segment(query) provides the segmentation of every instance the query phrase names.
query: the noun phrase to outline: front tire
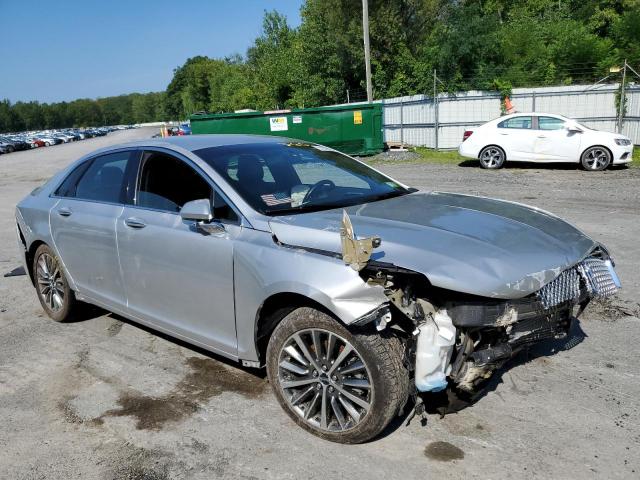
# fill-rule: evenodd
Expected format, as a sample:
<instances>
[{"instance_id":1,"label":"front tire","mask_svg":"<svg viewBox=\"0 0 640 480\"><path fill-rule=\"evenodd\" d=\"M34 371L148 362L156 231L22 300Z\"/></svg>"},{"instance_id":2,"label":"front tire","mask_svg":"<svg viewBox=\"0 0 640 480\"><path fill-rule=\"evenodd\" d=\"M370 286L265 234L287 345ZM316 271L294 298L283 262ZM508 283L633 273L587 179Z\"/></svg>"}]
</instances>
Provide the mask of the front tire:
<instances>
[{"instance_id":1,"label":"front tire","mask_svg":"<svg viewBox=\"0 0 640 480\"><path fill-rule=\"evenodd\" d=\"M581 158L581 163L584 169L590 171L601 171L607 168L611 162L611 153L606 148L599 146L595 146L587 149L583 154Z\"/></svg>"},{"instance_id":2,"label":"front tire","mask_svg":"<svg viewBox=\"0 0 640 480\"><path fill-rule=\"evenodd\" d=\"M387 332L378 332L374 329L352 332L327 314L312 308L305 307L294 310L279 323L270 338L267 350L267 374L275 394L281 406L299 426L321 438L340 443L362 443L376 437L402 409L408 398L409 386L409 374L403 363L403 348L399 339Z\"/></svg>"},{"instance_id":3,"label":"front tire","mask_svg":"<svg viewBox=\"0 0 640 480\"><path fill-rule=\"evenodd\" d=\"M505 152L500 147L494 146L488 146L483 148L479 155L480 166L485 169L497 169L501 168L504 164L506 157Z\"/></svg>"},{"instance_id":4,"label":"front tire","mask_svg":"<svg viewBox=\"0 0 640 480\"><path fill-rule=\"evenodd\" d=\"M55 321L59 322L63 322L71 319L76 312L77 308L77 302L74 292L70 287L61 267L60 262L58 258L48 245L44 244L38 247L34 256L33 267L33 272L38 298L46 314Z\"/></svg>"}]
</instances>

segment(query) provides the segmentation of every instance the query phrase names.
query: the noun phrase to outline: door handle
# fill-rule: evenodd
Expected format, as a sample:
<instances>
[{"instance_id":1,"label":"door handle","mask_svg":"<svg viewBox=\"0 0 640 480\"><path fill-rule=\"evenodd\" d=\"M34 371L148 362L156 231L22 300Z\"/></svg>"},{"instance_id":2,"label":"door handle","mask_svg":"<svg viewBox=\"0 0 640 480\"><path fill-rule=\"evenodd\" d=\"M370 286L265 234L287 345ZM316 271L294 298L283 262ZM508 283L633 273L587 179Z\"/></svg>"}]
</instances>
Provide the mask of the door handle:
<instances>
[{"instance_id":1,"label":"door handle","mask_svg":"<svg viewBox=\"0 0 640 480\"><path fill-rule=\"evenodd\" d=\"M132 228L139 229L143 228L147 225L143 221L139 219L134 217L130 217L125 220L125 224L130 227Z\"/></svg>"},{"instance_id":2,"label":"door handle","mask_svg":"<svg viewBox=\"0 0 640 480\"><path fill-rule=\"evenodd\" d=\"M66 207L62 207L58 209L57 212L60 216L67 217L68 217L72 214L72 210L70 208Z\"/></svg>"},{"instance_id":3,"label":"door handle","mask_svg":"<svg viewBox=\"0 0 640 480\"><path fill-rule=\"evenodd\" d=\"M510 135L508 133L500 132L499 133L501 135L506 136Z\"/></svg>"},{"instance_id":4,"label":"door handle","mask_svg":"<svg viewBox=\"0 0 640 480\"><path fill-rule=\"evenodd\" d=\"M536 138L543 138L541 139L548 138L544 135L540 135Z\"/></svg>"}]
</instances>

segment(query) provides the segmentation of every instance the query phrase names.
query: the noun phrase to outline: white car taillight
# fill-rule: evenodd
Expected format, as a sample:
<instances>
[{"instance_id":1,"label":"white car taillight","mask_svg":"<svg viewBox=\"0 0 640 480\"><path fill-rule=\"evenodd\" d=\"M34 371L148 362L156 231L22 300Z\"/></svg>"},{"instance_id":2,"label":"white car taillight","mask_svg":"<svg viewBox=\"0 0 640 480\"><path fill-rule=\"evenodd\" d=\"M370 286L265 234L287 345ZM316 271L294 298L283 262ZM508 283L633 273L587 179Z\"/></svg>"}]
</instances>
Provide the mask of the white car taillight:
<instances>
[{"instance_id":1,"label":"white car taillight","mask_svg":"<svg viewBox=\"0 0 640 480\"><path fill-rule=\"evenodd\" d=\"M472 130L468 130L464 132L462 141L464 142L466 140L472 135L473 131Z\"/></svg>"}]
</instances>

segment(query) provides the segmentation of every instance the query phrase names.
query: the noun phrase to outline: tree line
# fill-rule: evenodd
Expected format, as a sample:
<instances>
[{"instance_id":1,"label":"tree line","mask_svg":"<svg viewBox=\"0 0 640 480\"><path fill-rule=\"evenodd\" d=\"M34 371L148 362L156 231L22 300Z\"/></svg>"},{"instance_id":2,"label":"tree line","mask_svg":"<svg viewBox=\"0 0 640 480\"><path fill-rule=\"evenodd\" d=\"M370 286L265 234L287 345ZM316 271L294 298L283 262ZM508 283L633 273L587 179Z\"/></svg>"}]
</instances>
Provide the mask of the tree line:
<instances>
[{"instance_id":1,"label":"tree line","mask_svg":"<svg viewBox=\"0 0 640 480\"><path fill-rule=\"evenodd\" d=\"M431 95L434 90L452 92L471 89L507 91L514 87L591 83L609 75L608 81L620 80L609 70L627 59L632 66L640 65L640 0L369 0L370 34L374 97L379 98L422 93ZM128 123L183 118L198 111L219 112L248 108L261 110L317 106L365 99L365 89L361 0L306 0L301 9L301 24L293 29L278 11L265 12L262 32L244 55L235 54L224 58L193 57L177 68L165 92L129 95L46 105L35 102L10 104L6 101L0 104L0 131L69 126Z\"/></svg>"}]
</instances>

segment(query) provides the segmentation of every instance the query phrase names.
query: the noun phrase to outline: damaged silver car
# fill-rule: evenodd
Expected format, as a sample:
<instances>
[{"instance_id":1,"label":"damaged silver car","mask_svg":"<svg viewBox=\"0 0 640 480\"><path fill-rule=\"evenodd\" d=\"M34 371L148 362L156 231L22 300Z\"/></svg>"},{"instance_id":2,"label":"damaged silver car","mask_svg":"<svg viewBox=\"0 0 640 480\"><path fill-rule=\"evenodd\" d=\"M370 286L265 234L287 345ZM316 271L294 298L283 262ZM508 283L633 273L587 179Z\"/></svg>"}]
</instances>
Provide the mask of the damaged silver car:
<instances>
[{"instance_id":1,"label":"damaged silver car","mask_svg":"<svg viewBox=\"0 0 640 480\"><path fill-rule=\"evenodd\" d=\"M143 141L99 150L79 160L21 201L16 210L18 242L42 306L51 319L64 322L75 314L81 301L93 304L254 368L266 366L267 376L282 407L298 425L323 438L344 443L364 442L376 436L421 393L444 391L473 395L503 363L528 345L567 336L572 321L593 298L611 296L620 286L612 260L605 247L550 213L516 203L457 194L416 191L354 159L322 146L274 137L205 135Z\"/></svg>"}]
</instances>

